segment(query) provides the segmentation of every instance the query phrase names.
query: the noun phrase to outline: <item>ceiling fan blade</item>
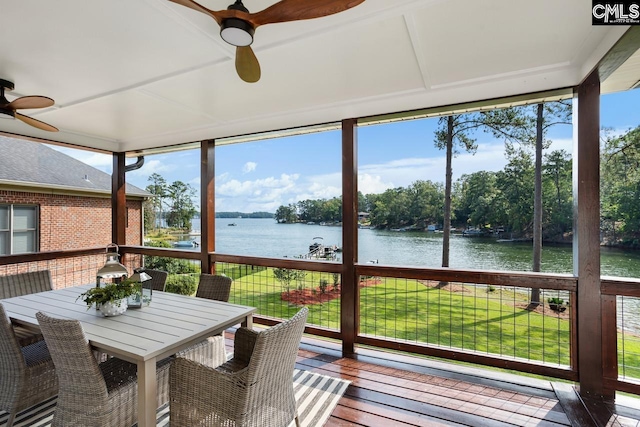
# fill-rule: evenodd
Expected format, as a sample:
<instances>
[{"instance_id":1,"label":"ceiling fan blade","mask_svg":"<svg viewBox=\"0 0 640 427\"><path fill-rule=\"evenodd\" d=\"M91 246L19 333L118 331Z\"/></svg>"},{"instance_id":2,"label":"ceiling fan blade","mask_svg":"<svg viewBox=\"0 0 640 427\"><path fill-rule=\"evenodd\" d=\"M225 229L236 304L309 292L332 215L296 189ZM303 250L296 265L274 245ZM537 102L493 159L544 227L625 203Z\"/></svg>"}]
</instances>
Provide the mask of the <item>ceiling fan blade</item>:
<instances>
[{"instance_id":1,"label":"ceiling fan blade","mask_svg":"<svg viewBox=\"0 0 640 427\"><path fill-rule=\"evenodd\" d=\"M236 70L240 78L246 82L251 83L257 82L261 76L260 66L258 60L250 46L245 46L236 48L236 58L235 62Z\"/></svg>"},{"instance_id":2,"label":"ceiling fan blade","mask_svg":"<svg viewBox=\"0 0 640 427\"><path fill-rule=\"evenodd\" d=\"M256 27L267 24L317 18L345 11L358 5L366 0L281 0L281 1L257 13L250 14L250 22Z\"/></svg>"},{"instance_id":3,"label":"ceiling fan blade","mask_svg":"<svg viewBox=\"0 0 640 427\"><path fill-rule=\"evenodd\" d=\"M210 16L216 20L221 25L222 18L219 12L211 10L203 6L192 0L168 0L170 1L203 13Z\"/></svg>"},{"instance_id":4,"label":"ceiling fan blade","mask_svg":"<svg viewBox=\"0 0 640 427\"><path fill-rule=\"evenodd\" d=\"M21 114L19 113L15 113L15 117L23 122L42 130L53 132L57 132L58 130L57 128L44 122L38 120Z\"/></svg>"},{"instance_id":5,"label":"ceiling fan blade","mask_svg":"<svg viewBox=\"0 0 640 427\"><path fill-rule=\"evenodd\" d=\"M49 107L54 105L54 100L48 97L40 96L26 96L15 99L7 105L14 110L19 109L27 109L44 108Z\"/></svg>"}]
</instances>

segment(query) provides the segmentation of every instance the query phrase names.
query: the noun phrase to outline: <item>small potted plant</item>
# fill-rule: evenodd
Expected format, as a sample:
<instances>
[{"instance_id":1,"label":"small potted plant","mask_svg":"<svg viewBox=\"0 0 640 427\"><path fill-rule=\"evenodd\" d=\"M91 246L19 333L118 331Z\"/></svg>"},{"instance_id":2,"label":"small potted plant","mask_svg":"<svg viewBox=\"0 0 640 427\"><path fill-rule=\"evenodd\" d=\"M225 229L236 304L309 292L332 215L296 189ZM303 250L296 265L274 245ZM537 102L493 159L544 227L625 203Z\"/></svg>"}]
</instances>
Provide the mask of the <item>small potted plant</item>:
<instances>
[{"instance_id":1,"label":"small potted plant","mask_svg":"<svg viewBox=\"0 0 640 427\"><path fill-rule=\"evenodd\" d=\"M553 311L559 312L563 312L567 309L562 298L556 297L552 297L554 298L548 298L548 302L549 306Z\"/></svg>"},{"instance_id":2,"label":"small potted plant","mask_svg":"<svg viewBox=\"0 0 640 427\"><path fill-rule=\"evenodd\" d=\"M127 298L136 292L136 282L127 279L117 283L112 283L90 289L78 296L78 298L83 300L89 308L94 304L102 312L104 316L116 316L125 312L127 308Z\"/></svg>"}]
</instances>

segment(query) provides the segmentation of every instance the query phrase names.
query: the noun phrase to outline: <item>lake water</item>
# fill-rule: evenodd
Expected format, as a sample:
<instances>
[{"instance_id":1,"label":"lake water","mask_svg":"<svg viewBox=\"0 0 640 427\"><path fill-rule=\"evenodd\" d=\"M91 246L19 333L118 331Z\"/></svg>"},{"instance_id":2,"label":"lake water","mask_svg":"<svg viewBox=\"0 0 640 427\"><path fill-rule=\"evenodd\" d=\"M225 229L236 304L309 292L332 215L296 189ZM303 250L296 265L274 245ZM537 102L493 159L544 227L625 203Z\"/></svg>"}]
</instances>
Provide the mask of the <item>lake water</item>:
<instances>
[{"instance_id":1,"label":"lake water","mask_svg":"<svg viewBox=\"0 0 640 427\"><path fill-rule=\"evenodd\" d=\"M300 224L278 224L272 219L256 219L242 218L232 219L216 218L216 252L226 254L281 258L298 256L306 254L315 237L321 237L325 245L342 245L341 227ZM437 268L441 266L442 252L442 234L425 232L397 232L385 230L359 229L359 262L376 261L380 264L427 267ZM472 238L453 234L451 238L450 251L450 267L464 269L531 271L532 255L532 243L498 243L493 238ZM602 247L601 266L602 275L640 278L640 251L626 251ZM572 273L572 248L568 246L543 246L542 272ZM193 223L194 232L200 232L200 225L197 219ZM196 241L200 241L200 236L195 236ZM228 226L231 222L237 226Z\"/></svg>"},{"instance_id":2,"label":"lake water","mask_svg":"<svg viewBox=\"0 0 640 427\"><path fill-rule=\"evenodd\" d=\"M306 254L310 244L320 240L313 237L321 237L324 244L342 246L341 227L300 224L278 224L272 219L250 219L246 218L228 219L216 218L216 253L278 258L286 257L290 258ZM442 252L442 234L426 232L401 232L385 230L358 229L359 251L358 258L361 263L373 261L382 265L411 266L437 268L441 266ZM514 271L531 271L532 257L532 243L498 243L495 238L464 237L458 234L453 234L450 243L450 268ZM640 251L628 251L601 247L601 274L607 276L640 278ZM554 246L543 246L542 259L542 271L550 273L572 273L572 249L570 245ZM630 332L640 334L640 299L624 298L624 325L622 321L622 299L618 298L618 326ZM200 232L199 220L194 220L194 232ZM184 239L193 238L200 242L200 235L190 237L184 235ZM567 297L563 291L553 296Z\"/></svg>"}]
</instances>

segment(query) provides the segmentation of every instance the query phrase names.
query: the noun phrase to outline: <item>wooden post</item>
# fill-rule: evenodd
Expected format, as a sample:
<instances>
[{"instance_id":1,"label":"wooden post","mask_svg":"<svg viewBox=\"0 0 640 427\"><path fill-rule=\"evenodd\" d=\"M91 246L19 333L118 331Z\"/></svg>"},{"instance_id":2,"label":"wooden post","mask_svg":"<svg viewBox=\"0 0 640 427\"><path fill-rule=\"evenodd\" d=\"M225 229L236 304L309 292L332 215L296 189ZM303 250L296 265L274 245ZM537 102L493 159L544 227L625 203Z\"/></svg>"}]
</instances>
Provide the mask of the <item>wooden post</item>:
<instances>
[{"instance_id":1,"label":"wooden post","mask_svg":"<svg viewBox=\"0 0 640 427\"><path fill-rule=\"evenodd\" d=\"M359 300L358 277L356 277L355 263L357 262L357 235L358 231L357 224L358 199L357 194L357 119L352 119L342 120L342 246L343 250L342 256L341 303L341 322L342 350L343 356L347 357L355 354L355 343L359 326Z\"/></svg>"},{"instance_id":2,"label":"wooden post","mask_svg":"<svg viewBox=\"0 0 640 427\"><path fill-rule=\"evenodd\" d=\"M117 153L113 152L113 159L112 184L112 242L118 245L126 245L126 193L125 170L125 153Z\"/></svg>"},{"instance_id":3,"label":"wooden post","mask_svg":"<svg viewBox=\"0 0 640 427\"><path fill-rule=\"evenodd\" d=\"M201 219L201 271L204 273L215 274L215 263L210 261L209 254L215 251L215 140L204 140L201 144L201 207L200 211Z\"/></svg>"},{"instance_id":4,"label":"wooden post","mask_svg":"<svg viewBox=\"0 0 640 427\"><path fill-rule=\"evenodd\" d=\"M600 275L600 219L599 172L600 84L598 72L594 70L574 93L574 158L573 162L574 208L574 230L573 249L574 273L578 278L577 300L578 332L578 372L580 381L579 390L584 397L607 397L603 385L603 359Z\"/></svg>"}]
</instances>

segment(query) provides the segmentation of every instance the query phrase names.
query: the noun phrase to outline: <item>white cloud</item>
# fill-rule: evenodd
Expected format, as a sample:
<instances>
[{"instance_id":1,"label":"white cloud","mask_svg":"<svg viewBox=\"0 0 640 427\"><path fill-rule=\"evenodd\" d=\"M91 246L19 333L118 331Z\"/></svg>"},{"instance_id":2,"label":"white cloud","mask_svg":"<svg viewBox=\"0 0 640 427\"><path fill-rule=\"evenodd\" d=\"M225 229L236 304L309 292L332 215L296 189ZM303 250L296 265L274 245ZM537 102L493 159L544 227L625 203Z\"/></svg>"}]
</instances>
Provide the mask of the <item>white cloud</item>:
<instances>
[{"instance_id":1,"label":"white cloud","mask_svg":"<svg viewBox=\"0 0 640 427\"><path fill-rule=\"evenodd\" d=\"M332 174L313 175L306 178L299 186L300 191L295 197L296 201L311 199L329 199L341 196L342 190L341 173L330 173Z\"/></svg>"},{"instance_id":2,"label":"white cloud","mask_svg":"<svg viewBox=\"0 0 640 427\"><path fill-rule=\"evenodd\" d=\"M257 164L258 163L252 162L247 162L243 167L243 169L242 169L245 174L256 170Z\"/></svg>"},{"instance_id":3,"label":"white cloud","mask_svg":"<svg viewBox=\"0 0 640 427\"><path fill-rule=\"evenodd\" d=\"M313 175L299 174L284 174L256 179L239 179L226 172L216 176L216 210L221 211L239 211L243 212L262 211L274 212L278 207L307 199L329 199L340 196L342 192L342 176L340 172ZM360 164L358 174L358 189L364 194L377 194L391 188L408 186L417 180L426 180L443 183L445 178L445 151L436 151L433 157L409 157L368 164ZM454 181L465 175L482 170L497 171L503 169L507 162L503 142L493 139L479 143L476 155L463 152L453 158L452 168ZM200 187L199 173L193 178L187 178L183 176L188 169L189 176L193 177L193 168L186 168L174 157L162 158L149 158L141 169L130 172L131 177L143 180L156 171L170 180L179 179L192 185L199 191ZM86 163L110 173L112 160L112 156L86 151L54 147ZM552 145L545 153L559 149L572 152L573 142L572 138L554 139ZM258 164L254 162L245 162L241 171L246 174L256 171ZM626 130L618 132L624 134Z\"/></svg>"},{"instance_id":4,"label":"white cloud","mask_svg":"<svg viewBox=\"0 0 640 427\"><path fill-rule=\"evenodd\" d=\"M161 161L156 159L152 160L145 159L145 164L140 168L127 173L137 177L144 177L146 178L152 174L155 173L162 175L163 172L169 172L175 170L175 166L166 164ZM131 161L126 163L132 163Z\"/></svg>"},{"instance_id":5,"label":"white cloud","mask_svg":"<svg viewBox=\"0 0 640 427\"><path fill-rule=\"evenodd\" d=\"M376 177L376 179L384 184L378 186L378 189L383 191L388 188L397 187L404 187L409 185L416 180L423 180L442 181L444 177L444 157L439 157L435 158L407 158L394 160L386 163L366 165L360 165L359 170L360 176L367 176ZM364 194L368 194L365 188L359 188ZM389 187L384 188L387 184Z\"/></svg>"},{"instance_id":6,"label":"white cloud","mask_svg":"<svg viewBox=\"0 0 640 427\"><path fill-rule=\"evenodd\" d=\"M504 168L507 162L503 143L491 143L489 144L478 144L478 149L475 154L467 153L461 153L452 160L452 177L454 182L465 174L469 174L483 170L486 171L498 171ZM440 178L436 181L444 183L444 164ZM446 161L443 155L442 162Z\"/></svg>"},{"instance_id":7,"label":"white cloud","mask_svg":"<svg viewBox=\"0 0 640 427\"><path fill-rule=\"evenodd\" d=\"M226 172L216 176L216 182L218 182L219 183L228 181L231 177L231 175L230 174Z\"/></svg>"},{"instance_id":8,"label":"white cloud","mask_svg":"<svg viewBox=\"0 0 640 427\"><path fill-rule=\"evenodd\" d=\"M270 177L262 179L242 181L234 179L229 180L216 187L216 193L225 196L238 196L242 195L247 196L252 195L256 189L268 190L267 189L280 191L294 188L297 180L300 178L298 174L289 175L287 174L283 174L278 178Z\"/></svg>"},{"instance_id":9,"label":"white cloud","mask_svg":"<svg viewBox=\"0 0 640 427\"><path fill-rule=\"evenodd\" d=\"M358 178L358 189L361 193L366 194L376 194L381 193L390 188L394 188L394 183L389 181L390 182L383 182L381 175L374 175L367 173L359 173Z\"/></svg>"},{"instance_id":10,"label":"white cloud","mask_svg":"<svg viewBox=\"0 0 640 427\"><path fill-rule=\"evenodd\" d=\"M549 149L545 150L543 154L548 154L552 152L558 150L563 150L571 154L573 151L573 145L574 143L572 138L565 138L561 139L553 139Z\"/></svg>"}]
</instances>

